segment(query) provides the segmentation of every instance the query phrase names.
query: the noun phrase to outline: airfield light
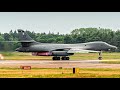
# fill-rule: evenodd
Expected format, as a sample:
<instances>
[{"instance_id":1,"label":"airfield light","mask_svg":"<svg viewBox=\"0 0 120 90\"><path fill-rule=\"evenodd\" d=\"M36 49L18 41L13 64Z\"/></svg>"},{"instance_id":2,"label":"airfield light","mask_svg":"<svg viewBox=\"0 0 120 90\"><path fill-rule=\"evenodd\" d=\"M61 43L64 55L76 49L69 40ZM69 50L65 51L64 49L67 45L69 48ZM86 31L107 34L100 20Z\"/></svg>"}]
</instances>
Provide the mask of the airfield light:
<instances>
[{"instance_id":1,"label":"airfield light","mask_svg":"<svg viewBox=\"0 0 120 90\"><path fill-rule=\"evenodd\" d=\"M3 60L4 58L4 57L1 53L0 55L0 59Z\"/></svg>"}]
</instances>

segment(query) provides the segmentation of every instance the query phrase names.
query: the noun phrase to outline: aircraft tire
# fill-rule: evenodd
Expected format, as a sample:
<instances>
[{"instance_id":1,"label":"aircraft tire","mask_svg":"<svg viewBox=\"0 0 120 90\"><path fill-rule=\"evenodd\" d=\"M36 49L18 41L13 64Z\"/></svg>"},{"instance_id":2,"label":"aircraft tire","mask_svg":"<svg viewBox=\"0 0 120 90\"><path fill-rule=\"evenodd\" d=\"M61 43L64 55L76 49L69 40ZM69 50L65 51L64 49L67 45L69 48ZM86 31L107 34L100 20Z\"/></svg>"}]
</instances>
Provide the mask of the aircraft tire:
<instances>
[{"instance_id":1,"label":"aircraft tire","mask_svg":"<svg viewBox=\"0 0 120 90\"><path fill-rule=\"evenodd\" d=\"M65 57L62 57L61 60L65 60Z\"/></svg>"},{"instance_id":2,"label":"aircraft tire","mask_svg":"<svg viewBox=\"0 0 120 90\"><path fill-rule=\"evenodd\" d=\"M57 57L57 60L60 60L60 57Z\"/></svg>"},{"instance_id":3,"label":"aircraft tire","mask_svg":"<svg viewBox=\"0 0 120 90\"><path fill-rule=\"evenodd\" d=\"M69 60L69 57L66 57L66 60Z\"/></svg>"},{"instance_id":4,"label":"aircraft tire","mask_svg":"<svg viewBox=\"0 0 120 90\"><path fill-rule=\"evenodd\" d=\"M69 57L63 57L60 59L65 60L69 60Z\"/></svg>"},{"instance_id":5,"label":"aircraft tire","mask_svg":"<svg viewBox=\"0 0 120 90\"><path fill-rule=\"evenodd\" d=\"M102 60L102 57L98 57L99 60Z\"/></svg>"},{"instance_id":6,"label":"aircraft tire","mask_svg":"<svg viewBox=\"0 0 120 90\"><path fill-rule=\"evenodd\" d=\"M60 60L60 57L54 57L51 59L56 60Z\"/></svg>"}]
</instances>

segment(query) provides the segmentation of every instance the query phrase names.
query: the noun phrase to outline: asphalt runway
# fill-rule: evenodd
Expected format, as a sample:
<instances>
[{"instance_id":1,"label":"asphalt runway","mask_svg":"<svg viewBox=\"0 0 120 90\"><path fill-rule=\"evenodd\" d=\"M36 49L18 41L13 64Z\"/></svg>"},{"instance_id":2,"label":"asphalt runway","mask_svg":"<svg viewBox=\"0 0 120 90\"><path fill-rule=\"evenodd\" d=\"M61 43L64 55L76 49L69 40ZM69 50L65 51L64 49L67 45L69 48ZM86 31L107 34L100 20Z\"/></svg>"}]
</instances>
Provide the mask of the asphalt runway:
<instances>
[{"instance_id":1,"label":"asphalt runway","mask_svg":"<svg viewBox=\"0 0 120 90\"><path fill-rule=\"evenodd\" d=\"M73 67L77 68L75 67L84 68L120 68L120 64L110 64L100 63L100 60L78 60L74 61L76 60L62 61L56 61L42 60L41 61L35 60L0 60L0 68L8 67L9 68L20 68L20 66L31 66L33 68L60 68L58 67L67 68L75 68Z\"/></svg>"}]
</instances>

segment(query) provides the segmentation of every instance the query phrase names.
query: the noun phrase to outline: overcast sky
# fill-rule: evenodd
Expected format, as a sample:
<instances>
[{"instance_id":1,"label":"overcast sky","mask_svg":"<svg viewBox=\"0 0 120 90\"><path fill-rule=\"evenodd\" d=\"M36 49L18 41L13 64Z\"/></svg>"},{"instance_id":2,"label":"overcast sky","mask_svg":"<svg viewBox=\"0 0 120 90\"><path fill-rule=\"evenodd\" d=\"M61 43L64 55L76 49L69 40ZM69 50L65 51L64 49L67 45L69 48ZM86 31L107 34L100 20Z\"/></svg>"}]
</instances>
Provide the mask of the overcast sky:
<instances>
[{"instance_id":1,"label":"overcast sky","mask_svg":"<svg viewBox=\"0 0 120 90\"><path fill-rule=\"evenodd\" d=\"M72 30L82 28L94 27L97 28L101 27L102 28L108 28L114 30L120 29L120 12L0 12L0 32L3 33L7 33L12 29L13 31L19 29L27 30L32 31L39 33L44 32L48 33L49 31L52 32L56 33L58 32L62 34L70 33Z\"/></svg>"}]
</instances>

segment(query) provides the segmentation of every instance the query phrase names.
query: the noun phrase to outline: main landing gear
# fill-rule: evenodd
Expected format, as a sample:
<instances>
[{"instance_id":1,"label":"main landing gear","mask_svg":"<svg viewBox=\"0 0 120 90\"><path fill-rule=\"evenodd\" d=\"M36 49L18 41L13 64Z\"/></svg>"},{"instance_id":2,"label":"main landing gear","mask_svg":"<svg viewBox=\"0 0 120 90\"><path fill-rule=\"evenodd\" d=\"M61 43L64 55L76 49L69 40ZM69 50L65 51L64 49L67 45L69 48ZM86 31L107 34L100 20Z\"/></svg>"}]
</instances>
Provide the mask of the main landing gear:
<instances>
[{"instance_id":1,"label":"main landing gear","mask_svg":"<svg viewBox=\"0 0 120 90\"><path fill-rule=\"evenodd\" d=\"M65 60L69 60L69 57L63 57L60 59Z\"/></svg>"},{"instance_id":2,"label":"main landing gear","mask_svg":"<svg viewBox=\"0 0 120 90\"><path fill-rule=\"evenodd\" d=\"M69 57L61 57L61 60L69 60ZM54 60L60 60L60 57L56 57L58 56L51 58Z\"/></svg>"},{"instance_id":3,"label":"main landing gear","mask_svg":"<svg viewBox=\"0 0 120 90\"><path fill-rule=\"evenodd\" d=\"M60 57L54 57L51 59L56 60L60 60Z\"/></svg>"},{"instance_id":4,"label":"main landing gear","mask_svg":"<svg viewBox=\"0 0 120 90\"><path fill-rule=\"evenodd\" d=\"M100 50L98 59L101 60L102 60L102 50L101 52Z\"/></svg>"}]
</instances>

